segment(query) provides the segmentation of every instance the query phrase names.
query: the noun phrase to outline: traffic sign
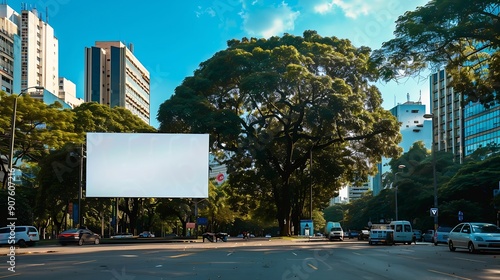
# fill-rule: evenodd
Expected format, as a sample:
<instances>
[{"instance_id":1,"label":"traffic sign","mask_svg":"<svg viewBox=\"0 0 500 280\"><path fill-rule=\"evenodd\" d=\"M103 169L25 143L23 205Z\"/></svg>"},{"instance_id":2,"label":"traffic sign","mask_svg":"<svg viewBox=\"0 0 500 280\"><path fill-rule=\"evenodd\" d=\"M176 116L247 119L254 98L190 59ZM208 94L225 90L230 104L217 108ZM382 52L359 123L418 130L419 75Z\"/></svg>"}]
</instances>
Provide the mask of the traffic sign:
<instances>
[{"instance_id":1,"label":"traffic sign","mask_svg":"<svg viewBox=\"0 0 500 280\"><path fill-rule=\"evenodd\" d=\"M431 208L430 211L430 216L434 217L438 216L438 208Z\"/></svg>"},{"instance_id":2,"label":"traffic sign","mask_svg":"<svg viewBox=\"0 0 500 280\"><path fill-rule=\"evenodd\" d=\"M462 211L459 211L458 214L458 219L460 222L463 221L463 217L464 215Z\"/></svg>"}]
</instances>

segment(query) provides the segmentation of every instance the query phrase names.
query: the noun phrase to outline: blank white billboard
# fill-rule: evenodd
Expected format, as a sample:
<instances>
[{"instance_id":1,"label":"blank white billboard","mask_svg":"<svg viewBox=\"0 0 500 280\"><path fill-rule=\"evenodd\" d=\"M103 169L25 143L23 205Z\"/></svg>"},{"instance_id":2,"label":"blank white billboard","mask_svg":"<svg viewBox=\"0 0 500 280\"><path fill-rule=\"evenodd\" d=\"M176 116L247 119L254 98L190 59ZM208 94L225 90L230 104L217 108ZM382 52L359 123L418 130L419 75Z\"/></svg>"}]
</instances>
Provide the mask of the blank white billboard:
<instances>
[{"instance_id":1,"label":"blank white billboard","mask_svg":"<svg viewBox=\"0 0 500 280\"><path fill-rule=\"evenodd\" d=\"M86 158L86 197L133 197L204 198L208 197L209 149L209 134L172 134L150 133L87 133Z\"/></svg>"}]
</instances>

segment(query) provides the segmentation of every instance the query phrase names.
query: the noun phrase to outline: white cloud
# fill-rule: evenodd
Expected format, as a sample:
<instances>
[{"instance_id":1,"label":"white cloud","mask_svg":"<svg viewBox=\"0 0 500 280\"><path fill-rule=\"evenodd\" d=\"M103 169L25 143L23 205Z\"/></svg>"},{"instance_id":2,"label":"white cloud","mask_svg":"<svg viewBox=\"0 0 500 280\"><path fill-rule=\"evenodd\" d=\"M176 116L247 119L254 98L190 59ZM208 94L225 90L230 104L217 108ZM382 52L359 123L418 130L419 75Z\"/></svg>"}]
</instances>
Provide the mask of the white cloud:
<instances>
[{"instance_id":1,"label":"white cloud","mask_svg":"<svg viewBox=\"0 0 500 280\"><path fill-rule=\"evenodd\" d=\"M250 7L239 14L243 20L243 30L252 36L261 36L267 38L275 35L280 36L285 32L294 30L295 26L295 21L301 12L295 11L284 2L283 2L277 6L268 6L258 5L255 1L250 9Z\"/></svg>"},{"instance_id":2,"label":"white cloud","mask_svg":"<svg viewBox=\"0 0 500 280\"><path fill-rule=\"evenodd\" d=\"M314 11L317 13L321 14L325 14L329 13L332 9L332 3L321 3L319 4L314 6Z\"/></svg>"},{"instance_id":3,"label":"white cloud","mask_svg":"<svg viewBox=\"0 0 500 280\"><path fill-rule=\"evenodd\" d=\"M428 0L407 1L393 0L372 0L368 1L364 0L323 0L313 5L312 3L314 12L320 14L325 14L334 12L337 10L341 10L347 18L355 19L363 15L376 14L380 11L396 14L398 15L407 10L406 7L413 6L421 3L423 6Z\"/></svg>"},{"instance_id":4,"label":"white cloud","mask_svg":"<svg viewBox=\"0 0 500 280\"><path fill-rule=\"evenodd\" d=\"M211 7L205 8L198 6L198 10L196 12L195 10L196 17L200 17L204 15L205 14L207 14L211 17L215 17L216 13L215 12Z\"/></svg>"}]
</instances>

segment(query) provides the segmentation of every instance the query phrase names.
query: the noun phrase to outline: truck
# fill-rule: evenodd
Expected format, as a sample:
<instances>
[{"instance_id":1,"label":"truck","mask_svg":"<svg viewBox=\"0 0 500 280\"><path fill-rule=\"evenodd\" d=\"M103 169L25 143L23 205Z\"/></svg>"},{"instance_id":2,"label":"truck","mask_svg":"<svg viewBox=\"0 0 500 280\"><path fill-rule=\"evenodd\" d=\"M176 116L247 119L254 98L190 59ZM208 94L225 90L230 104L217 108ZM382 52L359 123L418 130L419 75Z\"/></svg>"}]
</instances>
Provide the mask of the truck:
<instances>
[{"instance_id":1,"label":"truck","mask_svg":"<svg viewBox=\"0 0 500 280\"><path fill-rule=\"evenodd\" d=\"M344 232L339 222L332 222L330 221L326 223L325 230L325 236L331 241L336 240L343 241L344 237Z\"/></svg>"},{"instance_id":2,"label":"truck","mask_svg":"<svg viewBox=\"0 0 500 280\"><path fill-rule=\"evenodd\" d=\"M372 245L380 243L387 244L391 245L396 243L411 244L413 240L413 232L412 227L410 222L401 220L402 221L393 221L389 224L372 224L370 231L369 244Z\"/></svg>"},{"instance_id":3,"label":"truck","mask_svg":"<svg viewBox=\"0 0 500 280\"><path fill-rule=\"evenodd\" d=\"M373 224L370 229L370 234L368 240L370 245L379 244L377 243L389 244L393 244L393 241L394 231L389 224Z\"/></svg>"}]
</instances>

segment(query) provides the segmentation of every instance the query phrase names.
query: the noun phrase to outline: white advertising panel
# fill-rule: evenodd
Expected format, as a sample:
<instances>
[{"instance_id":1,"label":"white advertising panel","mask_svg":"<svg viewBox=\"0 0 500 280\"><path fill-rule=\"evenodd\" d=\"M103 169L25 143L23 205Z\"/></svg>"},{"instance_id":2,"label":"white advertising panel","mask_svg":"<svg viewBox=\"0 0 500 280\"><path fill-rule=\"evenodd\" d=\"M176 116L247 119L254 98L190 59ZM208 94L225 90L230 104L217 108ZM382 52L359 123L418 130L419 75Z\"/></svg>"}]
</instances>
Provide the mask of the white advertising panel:
<instances>
[{"instance_id":1,"label":"white advertising panel","mask_svg":"<svg viewBox=\"0 0 500 280\"><path fill-rule=\"evenodd\" d=\"M209 148L209 134L173 134L151 133L87 133L86 158L86 197L141 197L186 198L208 198Z\"/></svg>"}]
</instances>

